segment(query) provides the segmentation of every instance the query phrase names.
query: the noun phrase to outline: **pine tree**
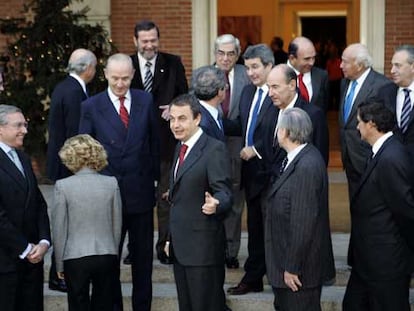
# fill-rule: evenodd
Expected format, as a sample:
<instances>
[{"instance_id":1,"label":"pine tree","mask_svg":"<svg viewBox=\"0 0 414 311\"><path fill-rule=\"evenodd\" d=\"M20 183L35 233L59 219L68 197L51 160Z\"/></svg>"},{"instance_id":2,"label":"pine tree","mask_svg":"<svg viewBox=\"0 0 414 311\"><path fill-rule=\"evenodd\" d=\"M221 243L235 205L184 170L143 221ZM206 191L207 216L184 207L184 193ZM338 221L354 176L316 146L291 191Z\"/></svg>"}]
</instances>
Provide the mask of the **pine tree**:
<instances>
[{"instance_id":1,"label":"pine tree","mask_svg":"<svg viewBox=\"0 0 414 311\"><path fill-rule=\"evenodd\" d=\"M55 85L67 75L66 68L70 54L77 48L85 48L94 52L98 59L97 74L90 86L91 93L96 92L104 89L106 85L102 68L106 58L115 49L110 40L108 34L101 25L87 25L86 13L90 9L86 7L78 12L74 12L69 9L70 0L33 0L23 6L22 12L24 17L8 19L0 19L0 31L9 38L7 55L9 59L4 76L4 83L5 91L0 94L2 102L20 107L29 122L29 132L25 140L25 146L27 153L39 156L45 155L47 123L47 119L51 93Z\"/></svg>"}]
</instances>

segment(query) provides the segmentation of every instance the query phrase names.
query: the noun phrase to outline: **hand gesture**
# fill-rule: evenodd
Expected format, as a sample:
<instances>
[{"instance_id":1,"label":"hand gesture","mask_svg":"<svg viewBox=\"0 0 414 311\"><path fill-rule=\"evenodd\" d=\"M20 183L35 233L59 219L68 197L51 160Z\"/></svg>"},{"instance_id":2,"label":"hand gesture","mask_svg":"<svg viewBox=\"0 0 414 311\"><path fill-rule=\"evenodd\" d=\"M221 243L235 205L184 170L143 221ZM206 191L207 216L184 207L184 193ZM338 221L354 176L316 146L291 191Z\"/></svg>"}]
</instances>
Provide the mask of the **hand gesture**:
<instances>
[{"instance_id":1,"label":"hand gesture","mask_svg":"<svg viewBox=\"0 0 414 311\"><path fill-rule=\"evenodd\" d=\"M207 215L211 215L216 213L217 206L219 205L219 201L215 198L208 192L205 192L205 202L202 207L202 212Z\"/></svg>"}]
</instances>

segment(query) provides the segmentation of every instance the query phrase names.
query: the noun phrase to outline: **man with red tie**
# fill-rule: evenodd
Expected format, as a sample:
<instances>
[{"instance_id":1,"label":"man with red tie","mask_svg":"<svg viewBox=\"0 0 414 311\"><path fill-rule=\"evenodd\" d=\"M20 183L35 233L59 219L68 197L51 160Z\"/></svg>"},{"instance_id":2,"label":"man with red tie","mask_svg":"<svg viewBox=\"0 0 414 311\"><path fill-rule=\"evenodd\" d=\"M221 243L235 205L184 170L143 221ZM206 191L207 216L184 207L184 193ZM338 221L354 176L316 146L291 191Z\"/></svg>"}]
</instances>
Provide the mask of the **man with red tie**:
<instances>
[{"instance_id":1,"label":"man with red tie","mask_svg":"<svg viewBox=\"0 0 414 311\"><path fill-rule=\"evenodd\" d=\"M288 54L289 56L287 64L294 69L298 77L297 84L302 98L306 101L320 107L326 114L329 104L329 84L328 75L326 71L314 66L316 55L316 51L312 41L305 37L297 37L290 42L288 49Z\"/></svg>"},{"instance_id":2,"label":"man with red tie","mask_svg":"<svg viewBox=\"0 0 414 311\"><path fill-rule=\"evenodd\" d=\"M132 279L133 285L132 302L133 310L151 310L152 289L153 239L153 209L155 205L155 197L156 185L160 175L158 125L151 95L141 90L129 89L134 74L134 70L131 58L124 54L114 54L108 59L105 71L105 76L108 81L108 89L86 100L82 105L79 133L84 134L90 134L102 144L107 152L109 165L102 172L103 174L117 177L120 189L123 207L123 217L122 232L124 237L127 229L129 234L129 241L132 266ZM122 309L121 300L120 283L119 285L119 305L117 310ZM119 248L122 252L123 237Z\"/></svg>"},{"instance_id":3,"label":"man with red tie","mask_svg":"<svg viewBox=\"0 0 414 311\"><path fill-rule=\"evenodd\" d=\"M223 217L232 206L232 198L229 157L224 143L206 134L199 126L201 120L200 105L195 95L185 94L173 100L170 106L170 126L175 138L179 141L176 148L170 176L169 199L171 203L170 216L170 237L168 253L173 260L175 281L177 287L179 310L194 310L217 311L225 310L225 299L223 287L225 273L224 269L225 239Z\"/></svg>"}]
</instances>

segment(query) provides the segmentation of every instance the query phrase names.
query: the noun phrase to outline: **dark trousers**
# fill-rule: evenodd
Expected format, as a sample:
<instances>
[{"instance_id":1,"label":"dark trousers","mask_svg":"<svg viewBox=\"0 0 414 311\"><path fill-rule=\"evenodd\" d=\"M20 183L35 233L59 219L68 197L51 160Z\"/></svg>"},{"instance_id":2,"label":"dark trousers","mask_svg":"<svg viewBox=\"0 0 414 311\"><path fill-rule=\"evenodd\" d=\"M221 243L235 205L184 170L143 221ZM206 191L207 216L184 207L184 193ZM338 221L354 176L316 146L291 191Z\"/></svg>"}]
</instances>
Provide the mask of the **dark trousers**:
<instances>
[{"instance_id":1,"label":"dark trousers","mask_svg":"<svg viewBox=\"0 0 414 311\"><path fill-rule=\"evenodd\" d=\"M57 282L58 280L56 269L55 257L54 250L51 255L51 263L49 273L49 283L53 282Z\"/></svg>"},{"instance_id":2,"label":"dark trousers","mask_svg":"<svg viewBox=\"0 0 414 311\"><path fill-rule=\"evenodd\" d=\"M0 273L0 310L5 311L43 311L43 262L36 264L31 264L28 262L22 260L18 265L16 272L4 273Z\"/></svg>"},{"instance_id":3,"label":"dark trousers","mask_svg":"<svg viewBox=\"0 0 414 311\"><path fill-rule=\"evenodd\" d=\"M343 301L343 311L406 311L410 310L409 297L409 292L410 276L405 276L394 280L386 281L368 281L363 279L356 273L352 270L347 286Z\"/></svg>"},{"instance_id":4,"label":"dark trousers","mask_svg":"<svg viewBox=\"0 0 414 311\"><path fill-rule=\"evenodd\" d=\"M128 230L129 244L129 248L131 260L132 280L133 285L132 294L132 305L134 311L150 311L152 298L152 279L153 253L153 237L154 233L153 214L153 210L144 213L123 215L122 233L120 247L120 254L122 254L122 247L126 232ZM122 294L120 281L118 281L117 296L114 310L122 310ZM118 265L118 275L120 274Z\"/></svg>"},{"instance_id":5,"label":"dark trousers","mask_svg":"<svg viewBox=\"0 0 414 311\"><path fill-rule=\"evenodd\" d=\"M224 310L225 296L223 289L224 278L225 272L224 265L210 266L183 266L174 259L174 275L177 289L179 309L181 311L219 311Z\"/></svg>"},{"instance_id":6,"label":"dark trousers","mask_svg":"<svg viewBox=\"0 0 414 311\"><path fill-rule=\"evenodd\" d=\"M274 291L276 293L279 304L280 311L321 311L320 301L321 293L321 287L320 287L300 289L300 290L294 293L291 289L283 288L275 288Z\"/></svg>"},{"instance_id":7,"label":"dark trousers","mask_svg":"<svg viewBox=\"0 0 414 311\"><path fill-rule=\"evenodd\" d=\"M65 260L64 265L65 280L67 285L68 305L70 311L112 311L114 302L117 274L118 256L114 255L98 255L94 256L88 256L75 259ZM90 288L92 284L92 293L89 297Z\"/></svg>"},{"instance_id":8,"label":"dark trousers","mask_svg":"<svg viewBox=\"0 0 414 311\"><path fill-rule=\"evenodd\" d=\"M158 239L156 245L156 250L158 258L162 257L164 254L164 250L165 244L168 238L169 230L169 220L170 204L167 200L163 200L161 197L163 193L167 191L169 187L169 177L171 166L171 161L161 161L160 170L160 180L158 185L157 202L157 210L158 232Z\"/></svg>"},{"instance_id":9,"label":"dark trousers","mask_svg":"<svg viewBox=\"0 0 414 311\"><path fill-rule=\"evenodd\" d=\"M266 272L264 242L264 228L261 201L261 196L254 197L256 198L246 200L247 206L247 218L248 240L248 257L244 266L245 274L241 282L255 286L263 286L263 277Z\"/></svg>"}]
</instances>

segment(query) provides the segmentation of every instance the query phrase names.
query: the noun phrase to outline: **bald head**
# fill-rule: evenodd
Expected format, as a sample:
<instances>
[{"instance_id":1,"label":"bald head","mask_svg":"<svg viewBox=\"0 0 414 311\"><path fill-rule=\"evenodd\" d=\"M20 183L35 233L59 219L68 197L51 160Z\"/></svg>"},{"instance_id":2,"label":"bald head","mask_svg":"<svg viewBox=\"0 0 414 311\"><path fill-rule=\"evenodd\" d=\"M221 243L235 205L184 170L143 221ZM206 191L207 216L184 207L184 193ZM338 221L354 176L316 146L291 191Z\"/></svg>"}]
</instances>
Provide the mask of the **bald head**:
<instances>
[{"instance_id":1,"label":"bald head","mask_svg":"<svg viewBox=\"0 0 414 311\"><path fill-rule=\"evenodd\" d=\"M369 53L367 47L363 44L359 43L355 43L347 46L342 55L342 61L340 66L344 74L344 77L351 80L355 80L359 78L366 70L372 66L372 58Z\"/></svg>"},{"instance_id":2,"label":"bald head","mask_svg":"<svg viewBox=\"0 0 414 311\"><path fill-rule=\"evenodd\" d=\"M269 74L267 78L267 84L269 88L269 95L274 105L280 109L284 109L292 102L295 97L296 93L296 81L297 77L295 71L290 67L286 64L279 64L272 69Z\"/></svg>"},{"instance_id":3,"label":"bald head","mask_svg":"<svg viewBox=\"0 0 414 311\"><path fill-rule=\"evenodd\" d=\"M81 78L87 83L91 81L95 74L95 70L97 62L96 57L92 51L85 49L81 48L73 51L70 57L68 64L67 70L69 73L73 73L77 75Z\"/></svg>"},{"instance_id":4,"label":"bald head","mask_svg":"<svg viewBox=\"0 0 414 311\"><path fill-rule=\"evenodd\" d=\"M108 58L106 67L104 71L109 87L115 96L119 97L125 96L128 91L135 72L130 56L120 53L118 53L113 55Z\"/></svg>"},{"instance_id":5,"label":"bald head","mask_svg":"<svg viewBox=\"0 0 414 311\"><path fill-rule=\"evenodd\" d=\"M315 48L311 40L305 37L297 37L291 41L288 48L289 61L292 66L298 71L303 74L311 71L312 68L315 62L316 53Z\"/></svg>"}]
</instances>

